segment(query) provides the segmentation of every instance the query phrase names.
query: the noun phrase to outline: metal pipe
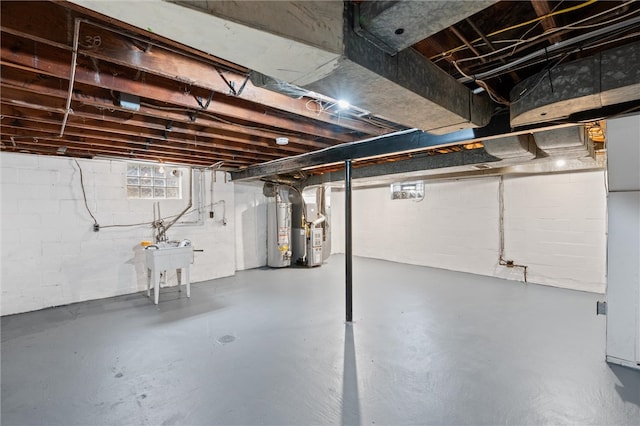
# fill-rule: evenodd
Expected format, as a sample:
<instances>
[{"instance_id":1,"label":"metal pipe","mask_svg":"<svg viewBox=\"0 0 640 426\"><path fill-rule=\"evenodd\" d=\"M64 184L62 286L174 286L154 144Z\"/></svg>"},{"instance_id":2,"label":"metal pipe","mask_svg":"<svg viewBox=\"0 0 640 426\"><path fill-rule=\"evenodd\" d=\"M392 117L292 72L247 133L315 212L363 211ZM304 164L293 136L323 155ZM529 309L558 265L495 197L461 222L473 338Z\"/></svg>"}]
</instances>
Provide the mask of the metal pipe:
<instances>
[{"instance_id":1,"label":"metal pipe","mask_svg":"<svg viewBox=\"0 0 640 426\"><path fill-rule=\"evenodd\" d=\"M351 170L351 160L346 160L345 163L345 264L346 286L346 322L352 322L352 211L351 207L352 201Z\"/></svg>"},{"instance_id":2,"label":"metal pipe","mask_svg":"<svg viewBox=\"0 0 640 426\"><path fill-rule=\"evenodd\" d=\"M502 174L499 181L499 194L498 198L499 204L499 265L504 266L511 268L522 268L524 277L524 283L527 283L527 270L528 266L514 263L513 260L508 260L504 259L505 250L504 225L504 213L505 209L504 204L504 179Z\"/></svg>"},{"instance_id":3,"label":"metal pipe","mask_svg":"<svg viewBox=\"0 0 640 426\"><path fill-rule=\"evenodd\" d=\"M182 221L175 224L180 226L187 225L203 225L203 216L202 212L205 206L204 204L206 199L205 178L204 172L198 168L192 169L191 168L192 173L198 173L197 188L195 186L193 192L195 196L195 202L198 204L192 212L197 212L197 219L190 221Z\"/></svg>"},{"instance_id":4,"label":"metal pipe","mask_svg":"<svg viewBox=\"0 0 640 426\"><path fill-rule=\"evenodd\" d=\"M178 214L164 229L165 232L169 230L181 217L189 211L193 204L193 170L189 167L189 200L188 204L183 211Z\"/></svg>"},{"instance_id":5,"label":"metal pipe","mask_svg":"<svg viewBox=\"0 0 640 426\"><path fill-rule=\"evenodd\" d=\"M60 132L59 137L63 136L66 125L70 111L71 102L73 93L73 88L75 80L78 50L79 38L80 23L84 21L84 20L80 18L76 18L74 28L74 36L70 74L69 84L64 116L63 119Z\"/></svg>"},{"instance_id":6,"label":"metal pipe","mask_svg":"<svg viewBox=\"0 0 640 426\"><path fill-rule=\"evenodd\" d=\"M499 195L498 193L499 203L499 260L501 263L504 259L505 250L504 231L504 182L503 175L500 175L499 184Z\"/></svg>"}]
</instances>

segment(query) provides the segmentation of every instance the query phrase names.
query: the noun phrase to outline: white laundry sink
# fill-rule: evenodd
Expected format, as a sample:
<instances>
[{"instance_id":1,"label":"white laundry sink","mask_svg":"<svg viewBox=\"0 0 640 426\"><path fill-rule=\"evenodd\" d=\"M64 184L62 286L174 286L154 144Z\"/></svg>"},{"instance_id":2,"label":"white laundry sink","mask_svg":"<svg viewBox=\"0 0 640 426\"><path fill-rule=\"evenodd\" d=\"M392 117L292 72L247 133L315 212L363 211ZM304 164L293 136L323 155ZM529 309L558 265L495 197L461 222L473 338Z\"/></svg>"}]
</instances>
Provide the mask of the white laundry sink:
<instances>
[{"instance_id":1,"label":"white laundry sink","mask_svg":"<svg viewBox=\"0 0 640 426\"><path fill-rule=\"evenodd\" d=\"M145 248L146 261L148 272L148 278L147 295L150 296L150 286L153 279L155 304L158 304L160 276L163 271L172 269L176 269L178 278L178 290L180 291L183 276L187 287L187 297L190 297L190 281L189 277L190 273L190 265L193 258L193 248L190 244L185 246L183 242L163 242L151 245Z\"/></svg>"}]
</instances>

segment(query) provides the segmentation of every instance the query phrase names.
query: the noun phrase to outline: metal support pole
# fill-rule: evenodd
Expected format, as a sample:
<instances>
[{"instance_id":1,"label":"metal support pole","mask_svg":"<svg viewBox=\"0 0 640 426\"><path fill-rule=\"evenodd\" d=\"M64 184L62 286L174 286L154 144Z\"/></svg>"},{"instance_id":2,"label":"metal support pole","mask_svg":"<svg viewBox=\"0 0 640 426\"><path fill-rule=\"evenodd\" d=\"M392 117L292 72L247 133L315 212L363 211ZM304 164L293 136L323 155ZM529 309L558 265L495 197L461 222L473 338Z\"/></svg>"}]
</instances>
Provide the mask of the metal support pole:
<instances>
[{"instance_id":1,"label":"metal support pole","mask_svg":"<svg viewBox=\"0 0 640 426\"><path fill-rule=\"evenodd\" d=\"M345 163L345 257L346 289L346 322L352 322L352 209L351 211L352 203L351 172L351 160L346 160Z\"/></svg>"}]
</instances>

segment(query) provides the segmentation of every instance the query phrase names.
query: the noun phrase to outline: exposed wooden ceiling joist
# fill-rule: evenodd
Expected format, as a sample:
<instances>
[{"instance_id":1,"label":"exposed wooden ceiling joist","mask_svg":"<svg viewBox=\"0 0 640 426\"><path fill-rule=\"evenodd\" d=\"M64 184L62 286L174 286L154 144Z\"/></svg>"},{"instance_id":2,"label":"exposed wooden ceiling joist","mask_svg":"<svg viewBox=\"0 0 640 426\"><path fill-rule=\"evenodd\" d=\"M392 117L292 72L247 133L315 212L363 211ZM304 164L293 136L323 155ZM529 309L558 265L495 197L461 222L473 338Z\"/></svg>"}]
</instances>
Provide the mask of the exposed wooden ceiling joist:
<instances>
[{"instance_id":1,"label":"exposed wooden ceiling joist","mask_svg":"<svg viewBox=\"0 0 640 426\"><path fill-rule=\"evenodd\" d=\"M306 152L389 132L400 127L376 118L340 112L309 96L297 99L254 86L248 79L248 69L176 43L67 3L41 1L37 2L2 2L0 51L2 112L2 149L16 150L10 136L28 140L31 133L41 141L45 136L58 144L81 144L84 154L90 157L92 148L108 149L116 156L118 147L124 156L157 154L157 159L162 160L162 152L126 151L129 145L138 146L142 139L162 143L168 155L178 156L184 152L183 162L195 163L200 156L210 164L222 159L231 169ZM119 105L121 96L130 96L139 103L132 110ZM289 139L288 146L275 145L275 139L283 136ZM68 96L72 65L75 69L70 100ZM30 149L35 153L40 145L46 155L44 144L31 144ZM73 64L73 49L77 43L77 58ZM56 130L65 129L61 137Z\"/></svg>"},{"instance_id":2,"label":"exposed wooden ceiling joist","mask_svg":"<svg viewBox=\"0 0 640 426\"><path fill-rule=\"evenodd\" d=\"M65 154L89 157L97 155L203 165L224 161L226 169L235 173L264 162L281 165L280 160L407 129L384 118L385 111L376 111L374 116L359 108L339 112L335 100L306 91L302 98L294 98L253 85L247 77L251 71L241 64L236 64L71 3L55 1L1 1L0 6L0 92L1 114L0 142L2 150L58 155L58 148L66 146ZM640 3L623 1L597 2L592 0L570 3L553 0L523 2L503 0L415 44L412 48L470 89L488 91L495 101L492 114L499 115L511 108L510 93L516 83L553 69L556 64L591 55L638 38L637 25L619 31L613 27L619 20L634 19L640 12ZM601 34L577 50L571 45L554 57L540 56L530 61L527 55L596 30ZM573 114L566 121L579 121L631 109L637 106L624 104ZM407 153L398 153L398 146L390 146L374 159L356 162L402 161ZM120 106L122 97L132 96L131 107ZM287 136L289 145L277 146L274 139ZM402 105L407 111L425 113L414 105ZM404 65L403 74L420 72ZM367 79L362 80L362 89L367 89ZM76 71L71 84L72 65ZM73 61L75 43L77 58Z\"/></svg>"}]
</instances>

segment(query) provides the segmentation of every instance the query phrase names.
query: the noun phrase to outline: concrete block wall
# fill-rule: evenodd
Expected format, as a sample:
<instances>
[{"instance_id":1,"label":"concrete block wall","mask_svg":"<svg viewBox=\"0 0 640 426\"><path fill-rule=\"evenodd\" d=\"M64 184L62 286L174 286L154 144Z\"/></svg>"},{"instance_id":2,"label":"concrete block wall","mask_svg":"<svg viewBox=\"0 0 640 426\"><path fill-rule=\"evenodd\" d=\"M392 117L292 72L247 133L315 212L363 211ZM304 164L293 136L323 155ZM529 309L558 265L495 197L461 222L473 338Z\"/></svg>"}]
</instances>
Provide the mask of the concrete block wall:
<instances>
[{"instance_id":1,"label":"concrete block wall","mask_svg":"<svg viewBox=\"0 0 640 426\"><path fill-rule=\"evenodd\" d=\"M111 225L149 222L153 220L153 200L127 199L125 185L126 163L121 161L97 160L78 160L83 172L88 206L102 227L99 232L93 232L93 222L84 205L78 168L72 158L27 155L2 152L0 156L1 180L0 184L1 196L1 313L5 315L87 300L146 290L146 269L140 240L153 240L153 231L149 225L107 228ZM234 188L232 183L225 183L223 172L217 172L220 177L213 185L214 201L225 200L227 211L227 225L221 223L221 204L215 205L215 219L209 219L207 206L200 223L195 212L187 215L167 232L170 239L190 239L195 247L205 251L195 253L191 273L192 283L235 274L235 235ZM160 204L163 217L177 214L186 207L188 200L188 179L183 177L183 200L162 200ZM211 172L205 172L203 177L205 204L210 203ZM175 271L167 275L169 285L175 285Z\"/></svg>"},{"instance_id":2,"label":"concrete block wall","mask_svg":"<svg viewBox=\"0 0 640 426\"><path fill-rule=\"evenodd\" d=\"M605 172L589 172L504 178L505 221L505 258L528 266L528 280L537 283L592 292L604 293L606 280L606 238L607 228ZM496 276L518 279L522 272L511 268L497 267Z\"/></svg>"},{"instance_id":3,"label":"concrete block wall","mask_svg":"<svg viewBox=\"0 0 640 426\"><path fill-rule=\"evenodd\" d=\"M353 249L355 255L441 268L517 280L523 280L523 269L502 267L498 263L500 242L499 221L499 176L451 181L425 182L425 199L419 202L408 200L391 200L388 186L353 190ZM606 201L603 171L504 178L505 215L504 220L505 258L528 267L528 281L542 284L602 293L605 287L606 237ZM344 253L344 191L334 189L332 193L333 225L333 253Z\"/></svg>"},{"instance_id":4,"label":"concrete block wall","mask_svg":"<svg viewBox=\"0 0 640 426\"><path fill-rule=\"evenodd\" d=\"M267 199L262 193L263 183L248 183L240 182L235 184L235 204L236 242L236 269L241 270L254 268L266 265L267 261Z\"/></svg>"},{"instance_id":5,"label":"concrete block wall","mask_svg":"<svg viewBox=\"0 0 640 426\"><path fill-rule=\"evenodd\" d=\"M497 179L469 179L458 182L442 182L425 185L425 199L418 202L410 200L391 200L389 186L354 190L352 203L353 221L353 249L355 255L377 258L412 264L434 266L452 270L488 275L493 273L493 266L498 248L498 210L496 206L498 183ZM344 218L344 192L333 190L332 195L333 231L332 238L334 251L344 252L343 222Z\"/></svg>"}]
</instances>

